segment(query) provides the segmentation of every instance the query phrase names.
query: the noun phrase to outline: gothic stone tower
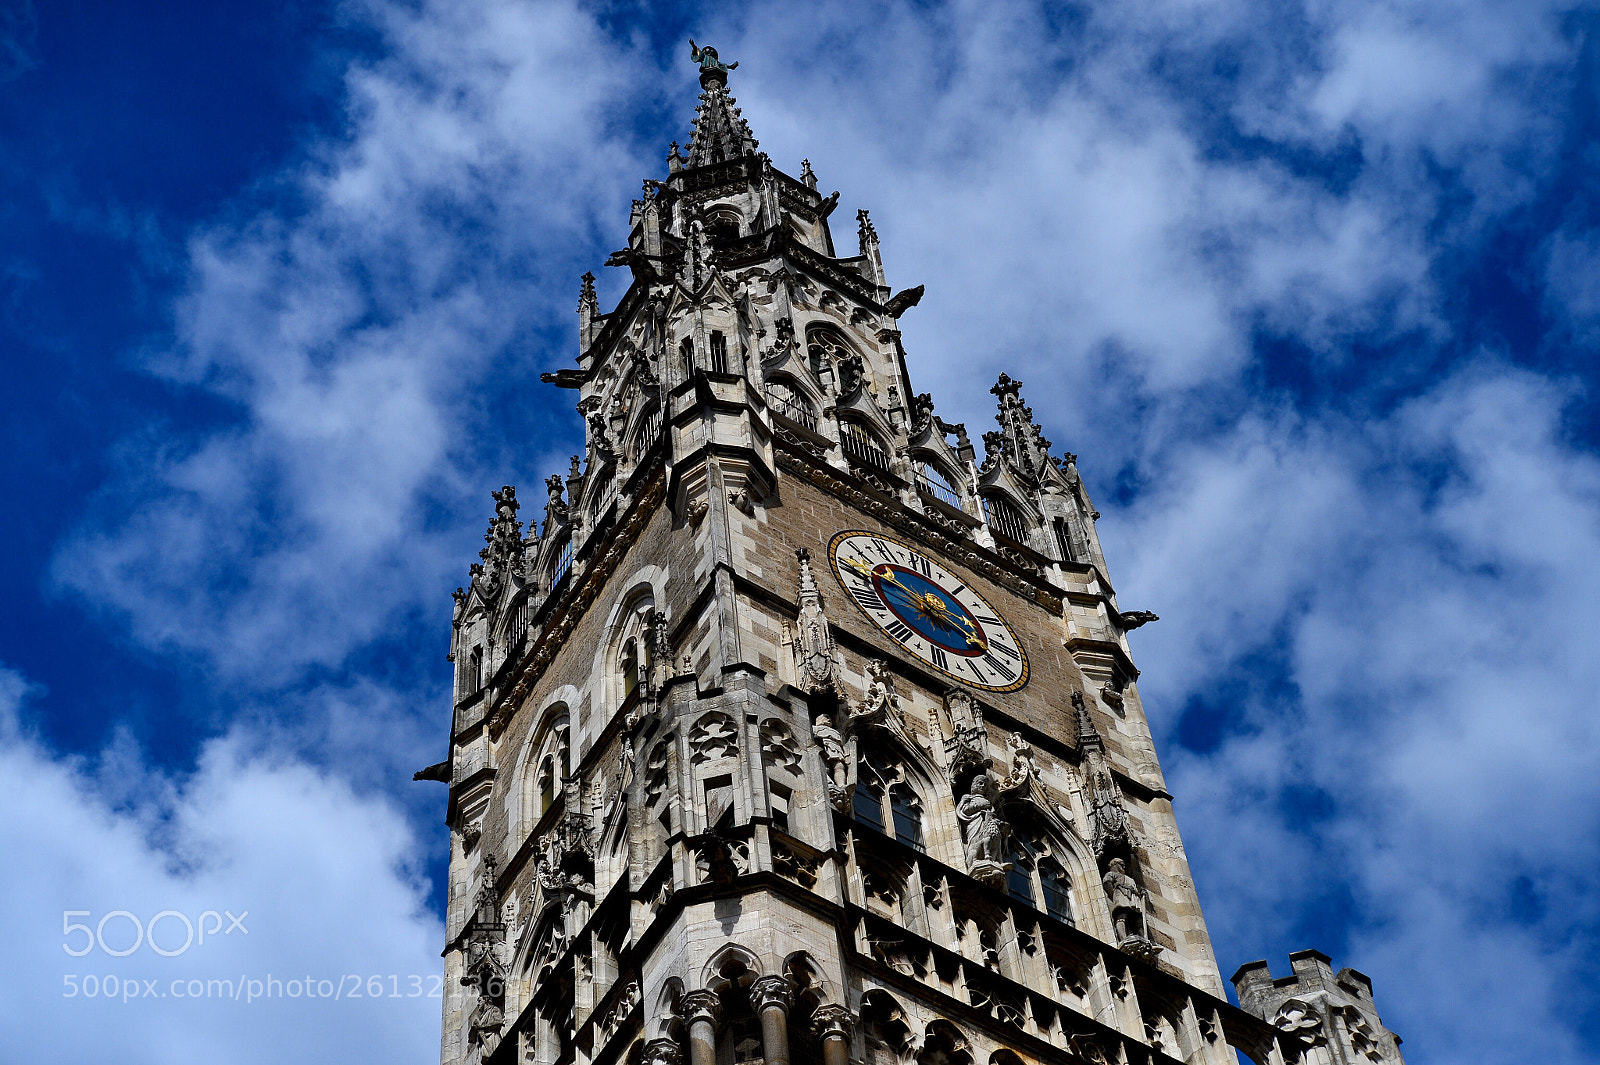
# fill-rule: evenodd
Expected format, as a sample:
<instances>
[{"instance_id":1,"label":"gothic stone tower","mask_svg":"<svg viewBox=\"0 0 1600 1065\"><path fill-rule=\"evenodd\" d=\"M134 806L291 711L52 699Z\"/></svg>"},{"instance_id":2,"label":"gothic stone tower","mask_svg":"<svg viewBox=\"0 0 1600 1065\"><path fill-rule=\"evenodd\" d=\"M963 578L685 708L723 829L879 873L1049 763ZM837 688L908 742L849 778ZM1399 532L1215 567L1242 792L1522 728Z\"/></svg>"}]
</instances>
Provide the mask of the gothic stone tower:
<instances>
[{"instance_id":1,"label":"gothic stone tower","mask_svg":"<svg viewBox=\"0 0 1600 1065\"><path fill-rule=\"evenodd\" d=\"M587 444L566 477L549 477L543 522L523 524L514 488L504 487L468 587L457 591L451 650L456 674L449 759L417 775L448 782L452 834L441 1062L561 1065L989 1065L1192 1062L1319 1063L1400 1062L1396 1039L1378 1020L1367 979L1312 952L1294 955L1294 976L1273 980L1262 962L1239 971L1240 1009L1227 1003L1139 695L1126 634L1153 617L1118 607L1074 455L1054 455L1011 378L996 383L998 430L983 434L985 457L912 386L896 320L920 299L921 288L890 294L872 222L859 211L855 254L838 255L829 223L838 195L821 195L809 164L790 178L763 155L727 88L729 65L696 48L703 91L689 144L633 204L628 244L608 261L633 275L616 309L602 313L588 274L579 298L578 366L544 378L576 393Z\"/></svg>"}]
</instances>

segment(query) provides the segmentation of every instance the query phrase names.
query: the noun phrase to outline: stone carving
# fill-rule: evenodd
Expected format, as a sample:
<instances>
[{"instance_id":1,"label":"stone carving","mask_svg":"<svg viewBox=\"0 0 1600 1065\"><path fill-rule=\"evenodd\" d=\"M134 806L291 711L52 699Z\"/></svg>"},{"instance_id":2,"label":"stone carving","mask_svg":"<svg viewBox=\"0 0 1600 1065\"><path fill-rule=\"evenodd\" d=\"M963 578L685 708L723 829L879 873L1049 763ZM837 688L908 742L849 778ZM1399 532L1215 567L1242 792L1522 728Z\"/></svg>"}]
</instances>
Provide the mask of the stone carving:
<instances>
[{"instance_id":1,"label":"stone carving","mask_svg":"<svg viewBox=\"0 0 1600 1065\"><path fill-rule=\"evenodd\" d=\"M1145 938L1145 909L1149 894L1127 871L1123 859L1115 858L1110 861L1102 882L1107 897L1115 929L1115 938L1120 948L1138 956L1149 957L1159 953L1159 948Z\"/></svg>"},{"instance_id":2,"label":"stone carving","mask_svg":"<svg viewBox=\"0 0 1600 1065\"><path fill-rule=\"evenodd\" d=\"M800 548L796 553L799 563L799 589L796 639L793 645L800 687L807 692L830 691L843 696L839 682L837 654L820 592L813 573L808 549Z\"/></svg>"},{"instance_id":3,"label":"stone carving","mask_svg":"<svg viewBox=\"0 0 1600 1065\"><path fill-rule=\"evenodd\" d=\"M969 694L964 689L952 688L945 695L944 706L952 734L945 738L947 770L953 782L970 772L987 768L991 760L988 754L988 737L981 710Z\"/></svg>"},{"instance_id":4,"label":"stone carving","mask_svg":"<svg viewBox=\"0 0 1600 1065\"><path fill-rule=\"evenodd\" d=\"M771 846L773 868L781 875L807 888L813 887L818 880L817 863L803 856L791 847L780 840L774 839Z\"/></svg>"},{"instance_id":5,"label":"stone carving","mask_svg":"<svg viewBox=\"0 0 1600 1065\"><path fill-rule=\"evenodd\" d=\"M697 872L702 883L712 883L724 886L732 883L735 878L749 870L749 847L748 842L729 840L714 829L701 837L697 847Z\"/></svg>"},{"instance_id":6,"label":"stone carving","mask_svg":"<svg viewBox=\"0 0 1600 1065\"><path fill-rule=\"evenodd\" d=\"M713 710L700 718L689 737L693 761L700 763L718 758L736 756L739 748L737 723L729 715Z\"/></svg>"},{"instance_id":7,"label":"stone carving","mask_svg":"<svg viewBox=\"0 0 1600 1065\"><path fill-rule=\"evenodd\" d=\"M1131 631L1151 622L1158 621L1159 617L1154 612L1142 611L1128 611L1119 613L1124 631Z\"/></svg>"},{"instance_id":8,"label":"stone carving","mask_svg":"<svg viewBox=\"0 0 1600 1065\"><path fill-rule=\"evenodd\" d=\"M758 1015L770 1008L781 1009L786 1015L793 1000L793 988L788 977L776 974L769 974L755 979L750 988L750 999L752 1007Z\"/></svg>"},{"instance_id":9,"label":"stone carving","mask_svg":"<svg viewBox=\"0 0 1600 1065\"><path fill-rule=\"evenodd\" d=\"M776 719L769 719L761 725L760 740L764 765L770 770L777 769L792 774L797 773L800 759L800 755L792 733L784 723Z\"/></svg>"},{"instance_id":10,"label":"stone carving","mask_svg":"<svg viewBox=\"0 0 1600 1065\"><path fill-rule=\"evenodd\" d=\"M653 807L661 798L666 791L669 783L669 765L672 736L656 743L645 766L645 801L647 806Z\"/></svg>"},{"instance_id":11,"label":"stone carving","mask_svg":"<svg viewBox=\"0 0 1600 1065\"><path fill-rule=\"evenodd\" d=\"M1100 699L1118 714L1122 713L1124 705L1124 695L1108 680L1099 690Z\"/></svg>"},{"instance_id":12,"label":"stone carving","mask_svg":"<svg viewBox=\"0 0 1600 1065\"><path fill-rule=\"evenodd\" d=\"M1384 1053L1374 1029L1364 1014L1354 1006L1347 1005L1339 1008L1339 1016L1343 1020L1349 1036L1352 1049L1357 1053L1374 1062L1382 1061Z\"/></svg>"},{"instance_id":13,"label":"stone carving","mask_svg":"<svg viewBox=\"0 0 1600 1065\"><path fill-rule=\"evenodd\" d=\"M704 498L698 498L689 502L687 509L687 516L691 526L698 527L709 510L709 504Z\"/></svg>"},{"instance_id":14,"label":"stone carving","mask_svg":"<svg viewBox=\"0 0 1600 1065\"><path fill-rule=\"evenodd\" d=\"M1272 1020L1273 1025L1290 1036L1305 1047L1315 1047L1325 1045L1327 1041L1323 1018L1313 1005L1301 998L1292 997L1282 1003Z\"/></svg>"},{"instance_id":15,"label":"stone carving","mask_svg":"<svg viewBox=\"0 0 1600 1065\"><path fill-rule=\"evenodd\" d=\"M1082 692L1076 691L1070 696L1077 721L1078 743L1083 755L1083 767L1089 792L1089 816L1093 849L1103 862L1108 854L1129 851L1132 843L1130 828L1120 789L1111 773L1104 756L1104 742L1094 724Z\"/></svg>"},{"instance_id":16,"label":"stone carving","mask_svg":"<svg viewBox=\"0 0 1600 1065\"><path fill-rule=\"evenodd\" d=\"M492 998L482 997L469 1017L468 1028L468 1042L480 1048L480 1061L492 1057L498 1049L503 1039L504 1015L500 1006Z\"/></svg>"},{"instance_id":17,"label":"stone carving","mask_svg":"<svg viewBox=\"0 0 1600 1065\"><path fill-rule=\"evenodd\" d=\"M831 803L839 810L848 810L847 782L848 758L842 734L834 727L831 716L827 714L819 714L812 725L812 735L820 750L822 758L828 772L827 788Z\"/></svg>"},{"instance_id":18,"label":"stone carving","mask_svg":"<svg viewBox=\"0 0 1600 1065\"><path fill-rule=\"evenodd\" d=\"M867 660L866 667L870 679L867 692L853 715L856 723L867 726L891 728L891 723L898 724L900 719L900 702L893 675L888 662L880 659Z\"/></svg>"},{"instance_id":19,"label":"stone carving","mask_svg":"<svg viewBox=\"0 0 1600 1065\"><path fill-rule=\"evenodd\" d=\"M753 500L748 487L742 486L735 490L730 490L728 494L729 503L737 510L749 516L753 516L755 509Z\"/></svg>"},{"instance_id":20,"label":"stone carving","mask_svg":"<svg viewBox=\"0 0 1600 1065\"><path fill-rule=\"evenodd\" d=\"M970 875L981 882L996 884L1001 883L1011 864L1004 862L1004 835L1006 827L986 793L989 782L987 773L979 773L973 777L968 793L957 803L956 812L962 831L966 858Z\"/></svg>"},{"instance_id":21,"label":"stone carving","mask_svg":"<svg viewBox=\"0 0 1600 1065\"><path fill-rule=\"evenodd\" d=\"M848 1009L842 1005L826 1003L814 1009L811 1017L812 1025L820 1040L825 1041L832 1038L848 1040L853 1024L853 1019Z\"/></svg>"},{"instance_id":22,"label":"stone carving","mask_svg":"<svg viewBox=\"0 0 1600 1065\"><path fill-rule=\"evenodd\" d=\"M643 1049L641 1065L682 1065L683 1053L676 1040L664 1038L650 1041Z\"/></svg>"},{"instance_id":23,"label":"stone carving","mask_svg":"<svg viewBox=\"0 0 1600 1065\"><path fill-rule=\"evenodd\" d=\"M1007 746L1011 754L1011 765L1009 774L1000 784L1000 789L1004 794L1027 788L1032 780L1038 778L1039 770L1031 744L1017 732L1013 731L1007 739Z\"/></svg>"},{"instance_id":24,"label":"stone carving","mask_svg":"<svg viewBox=\"0 0 1600 1065\"><path fill-rule=\"evenodd\" d=\"M546 479L548 498L546 510L545 535L549 535L552 527L566 524L569 516L569 506L562 497L565 487L563 480L559 475L552 475Z\"/></svg>"}]
</instances>

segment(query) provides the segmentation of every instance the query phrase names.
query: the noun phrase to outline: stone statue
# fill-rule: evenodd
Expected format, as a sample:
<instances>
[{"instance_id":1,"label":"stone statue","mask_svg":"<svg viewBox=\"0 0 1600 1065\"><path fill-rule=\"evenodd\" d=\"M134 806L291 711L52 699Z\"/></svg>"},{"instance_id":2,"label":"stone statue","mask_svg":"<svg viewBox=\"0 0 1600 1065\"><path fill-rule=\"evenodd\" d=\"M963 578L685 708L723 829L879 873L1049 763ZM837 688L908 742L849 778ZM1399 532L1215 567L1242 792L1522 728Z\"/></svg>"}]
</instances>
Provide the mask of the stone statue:
<instances>
[{"instance_id":1,"label":"stone statue","mask_svg":"<svg viewBox=\"0 0 1600 1065\"><path fill-rule=\"evenodd\" d=\"M988 777L986 773L980 773L973 777L968 793L957 803L956 814L962 829L966 857L970 874L981 881L990 882L999 880L1009 866L1004 862L1003 838L1005 826L993 804L986 795Z\"/></svg>"},{"instance_id":2,"label":"stone statue","mask_svg":"<svg viewBox=\"0 0 1600 1065\"><path fill-rule=\"evenodd\" d=\"M721 62L714 47L708 46L702 49L697 47L694 41L690 38L691 54L692 60L698 64L702 72L711 71L731 71L739 65L737 61L731 64L725 64Z\"/></svg>"},{"instance_id":3,"label":"stone statue","mask_svg":"<svg viewBox=\"0 0 1600 1065\"><path fill-rule=\"evenodd\" d=\"M504 1015L500 1007L490 997L484 997L479 1002L469 1020L469 1040L482 1046L482 1059L490 1058L499 1047L503 1037Z\"/></svg>"},{"instance_id":4,"label":"stone statue","mask_svg":"<svg viewBox=\"0 0 1600 1065\"><path fill-rule=\"evenodd\" d=\"M1109 903L1115 927L1116 937L1119 944L1131 938L1139 939L1143 937L1146 891L1127 873L1124 861L1120 858L1113 858L1102 881Z\"/></svg>"},{"instance_id":5,"label":"stone statue","mask_svg":"<svg viewBox=\"0 0 1600 1065\"><path fill-rule=\"evenodd\" d=\"M832 724L831 715L819 713L812 727L812 735L819 746L832 783L841 788L846 785L846 764L847 758L842 735Z\"/></svg>"}]
</instances>

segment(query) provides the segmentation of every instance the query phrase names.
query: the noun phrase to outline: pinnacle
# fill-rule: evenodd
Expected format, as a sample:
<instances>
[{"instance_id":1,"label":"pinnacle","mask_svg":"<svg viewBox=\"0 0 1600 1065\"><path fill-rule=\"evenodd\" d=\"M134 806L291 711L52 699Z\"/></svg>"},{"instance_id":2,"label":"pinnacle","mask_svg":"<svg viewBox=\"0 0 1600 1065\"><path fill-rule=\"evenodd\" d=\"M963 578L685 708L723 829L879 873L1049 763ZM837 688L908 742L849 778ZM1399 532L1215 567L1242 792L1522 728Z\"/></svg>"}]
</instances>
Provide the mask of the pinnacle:
<instances>
[{"instance_id":1,"label":"pinnacle","mask_svg":"<svg viewBox=\"0 0 1600 1065\"><path fill-rule=\"evenodd\" d=\"M697 48L691 40L691 55L700 67L701 92L688 150L687 166L698 167L757 154L758 144L733 97L727 90L727 73L737 67L737 63L723 64L713 47Z\"/></svg>"}]
</instances>

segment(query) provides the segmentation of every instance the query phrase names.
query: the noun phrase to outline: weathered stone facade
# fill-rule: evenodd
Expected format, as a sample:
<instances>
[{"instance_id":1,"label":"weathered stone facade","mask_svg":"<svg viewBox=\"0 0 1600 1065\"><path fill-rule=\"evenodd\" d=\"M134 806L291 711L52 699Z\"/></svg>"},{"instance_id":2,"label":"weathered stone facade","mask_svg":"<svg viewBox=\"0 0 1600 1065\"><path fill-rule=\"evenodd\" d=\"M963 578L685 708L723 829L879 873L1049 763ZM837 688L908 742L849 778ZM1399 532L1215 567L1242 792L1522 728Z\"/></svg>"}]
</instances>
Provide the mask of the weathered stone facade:
<instances>
[{"instance_id":1,"label":"weathered stone facade","mask_svg":"<svg viewBox=\"0 0 1600 1065\"><path fill-rule=\"evenodd\" d=\"M545 378L576 393L588 436L567 477L549 478L543 522L521 523L515 490L504 487L468 587L457 592L452 647L456 684L449 760L418 775L449 782L452 832L442 1062L733 1064L1016 1065L1021 1062L1233 1062L1235 1046L1257 1062L1334 1061L1285 1007L1262 966L1241 1010L1227 1003L1145 717L1125 634L1154 616L1118 608L1074 456L1052 454L1013 380L996 383L999 430L984 434L985 458L912 387L896 321L922 294L890 291L867 213L857 216L857 255L838 256L828 222L838 195L822 196L808 164L796 180L771 166L726 90L728 66L698 49L703 91L691 143L633 205L630 243L609 260L634 276L617 308L602 314L589 275L580 290L578 367ZM1329 1030L1359 1014L1366 1058L1398 1062L1396 1042L1343 973L1301 993ZM961 585L920 584L913 568L879 567L898 590L875 606L871 573L852 587L832 550L852 530L914 568L920 558ZM999 671L986 686L939 665L995 647L1001 618L1021 661L983 655ZM889 615L921 608L922 637Z\"/></svg>"}]
</instances>

